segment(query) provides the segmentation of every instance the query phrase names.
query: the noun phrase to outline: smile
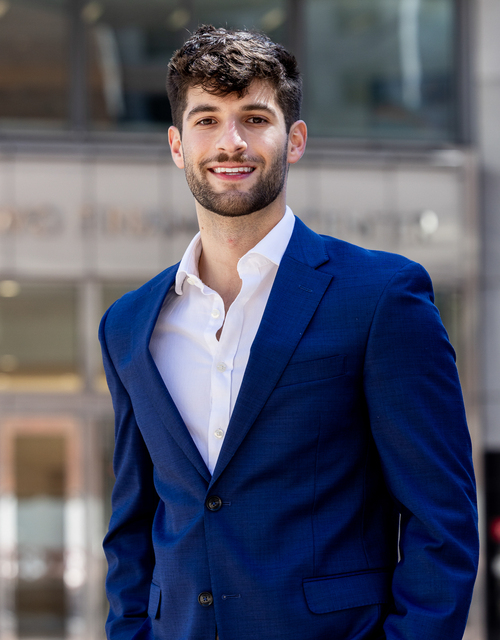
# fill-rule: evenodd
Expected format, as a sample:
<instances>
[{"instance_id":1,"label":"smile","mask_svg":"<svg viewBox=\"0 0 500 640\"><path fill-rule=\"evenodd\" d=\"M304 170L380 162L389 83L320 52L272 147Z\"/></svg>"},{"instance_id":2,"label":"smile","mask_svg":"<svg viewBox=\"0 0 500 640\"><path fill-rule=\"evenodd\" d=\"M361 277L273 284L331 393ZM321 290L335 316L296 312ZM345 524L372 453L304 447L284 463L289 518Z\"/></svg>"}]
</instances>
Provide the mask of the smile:
<instances>
[{"instance_id":1,"label":"smile","mask_svg":"<svg viewBox=\"0 0 500 640\"><path fill-rule=\"evenodd\" d=\"M254 171L254 167L216 167L210 170L218 174L233 174L246 173L250 173Z\"/></svg>"}]
</instances>

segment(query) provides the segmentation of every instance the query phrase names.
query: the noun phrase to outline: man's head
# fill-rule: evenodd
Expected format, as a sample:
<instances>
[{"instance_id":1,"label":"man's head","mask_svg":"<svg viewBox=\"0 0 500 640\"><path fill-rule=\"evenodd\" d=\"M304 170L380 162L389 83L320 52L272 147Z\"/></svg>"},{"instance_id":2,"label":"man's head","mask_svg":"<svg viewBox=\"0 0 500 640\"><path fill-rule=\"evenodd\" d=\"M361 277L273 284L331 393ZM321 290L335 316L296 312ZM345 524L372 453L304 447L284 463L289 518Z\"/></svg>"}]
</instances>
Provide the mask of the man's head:
<instances>
[{"instance_id":1,"label":"man's head","mask_svg":"<svg viewBox=\"0 0 500 640\"><path fill-rule=\"evenodd\" d=\"M272 42L267 36L254 32L240 30L238 31L203 25L199 28L173 56L169 64L167 78L167 91L171 106L173 123L182 134L182 121L188 89L197 86L214 95L221 96L236 94L241 97L246 93L254 80L263 80L270 84L276 93L276 101L283 112L287 132L293 123L299 120L302 95L302 83L295 58L280 45Z\"/></svg>"}]
</instances>

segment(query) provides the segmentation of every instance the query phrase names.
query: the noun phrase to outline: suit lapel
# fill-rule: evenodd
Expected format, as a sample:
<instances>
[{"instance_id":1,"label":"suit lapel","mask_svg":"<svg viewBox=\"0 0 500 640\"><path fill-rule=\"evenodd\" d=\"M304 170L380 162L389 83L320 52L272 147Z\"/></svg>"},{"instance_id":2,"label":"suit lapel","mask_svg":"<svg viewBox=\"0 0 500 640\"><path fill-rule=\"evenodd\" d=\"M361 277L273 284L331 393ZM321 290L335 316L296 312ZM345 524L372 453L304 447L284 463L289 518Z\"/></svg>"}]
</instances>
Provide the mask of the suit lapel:
<instances>
[{"instance_id":1,"label":"suit lapel","mask_svg":"<svg viewBox=\"0 0 500 640\"><path fill-rule=\"evenodd\" d=\"M138 363L137 384L142 385L142 393L149 398L166 429L200 474L208 482L215 482L229 462L245 437L277 383L332 279L331 275L317 270L328 258L322 239L296 218L292 237L280 265L260 326L251 349L248 363L223 446L212 478L181 416L166 387L150 353L149 343L165 297L174 282L178 265L169 268L153 283L149 291L136 300L134 330L132 336L132 363Z\"/></svg>"},{"instance_id":2,"label":"suit lapel","mask_svg":"<svg viewBox=\"0 0 500 640\"><path fill-rule=\"evenodd\" d=\"M137 375L138 384L142 385L142 393L148 397L161 419L163 424L178 445L205 480L209 482L211 477L209 472L158 370L149 350L150 340L166 295L169 290L174 283L178 265L175 265L162 274L163 278L153 285L148 293L137 300L135 317L134 330L132 334L132 363L138 363L139 375Z\"/></svg>"},{"instance_id":3,"label":"suit lapel","mask_svg":"<svg viewBox=\"0 0 500 640\"><path fill-rule=\"evenodd\" d=\"M259 328L251 349L249 359L235 407L228 428L227 433L212 479L212 483L216 481L240 445L273 390L318 306L333 276L315 269L321 264L327 261L328 257L321 237L307 228L300 220L296 219L294 231L288 247L283 257Z\"/></svg>"}]
</instances>

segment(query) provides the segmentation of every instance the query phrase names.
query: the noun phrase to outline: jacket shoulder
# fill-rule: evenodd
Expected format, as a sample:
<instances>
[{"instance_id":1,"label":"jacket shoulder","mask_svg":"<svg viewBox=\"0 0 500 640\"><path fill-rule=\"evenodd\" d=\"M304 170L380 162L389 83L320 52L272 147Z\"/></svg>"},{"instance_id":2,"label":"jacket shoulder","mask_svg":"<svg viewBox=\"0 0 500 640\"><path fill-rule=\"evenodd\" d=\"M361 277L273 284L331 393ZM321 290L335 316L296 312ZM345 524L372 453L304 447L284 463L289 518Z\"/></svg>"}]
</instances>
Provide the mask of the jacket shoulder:
<instances>
[{"instance_id":1,"label":"jacket shoulder","mask_svg":"<svg viewBox=\"0 0 500 640\"><path fill-rule=\"evenodd\" d=\"M388 276L409 265L415 265L417 269L422 267L407 258L399 254L376 250L370 250L331 236L318 234L296 217L296 222L293 234L287 252L289 256L314 268L334 276L345 276L350 279L362 277L370 280Z\"/></svg>"},{"instance_id":2,"label":"jacket shoulder","mask_svg":"<svg viewBox=\"0 0 500 640\"><path fill-rule=\"evenodd\" d=\"M167 293L167 284L174 281L178 266L178 263L166 269L147 282L137 289L126 293L113 303L104 314L101 320L99 331L100 337L117 335L126 333L137 320L137 313L141 306L143 299L157 289L159 294L164 291L163 296Z\"/></svg>"},{"instance_id":3,"label":"jacket shoulder","mask_svg":"<svg viewBox=\"0 0 500 640\"><path fill-rule=\"evenodd\" d=\"M378 250L367 249L340 239L328 236L322 235L330 260L338 264L345 263L347 268L352 269L379 269L384 270L399 269L411 264L417 264L408 258L400 254Z\"/></svg>"},{"instance_id":4,"label":"jacket shoulder","mask_svg":"<svg viewBox=\"0 0 500 640\"><path fill-rule=\"evenodd\" d=\"M336 277L348 287L355 287L359 292L371 290L374 294L377 290L381 294L390 283L399 280L400 275L404 281L411 281L416 283L417 287L433 291L430 276L422 265L400 254L377 250L370 250L339 239L326 236L322 236L329 259L319 269Z\"/></svg>"}]
</instances>

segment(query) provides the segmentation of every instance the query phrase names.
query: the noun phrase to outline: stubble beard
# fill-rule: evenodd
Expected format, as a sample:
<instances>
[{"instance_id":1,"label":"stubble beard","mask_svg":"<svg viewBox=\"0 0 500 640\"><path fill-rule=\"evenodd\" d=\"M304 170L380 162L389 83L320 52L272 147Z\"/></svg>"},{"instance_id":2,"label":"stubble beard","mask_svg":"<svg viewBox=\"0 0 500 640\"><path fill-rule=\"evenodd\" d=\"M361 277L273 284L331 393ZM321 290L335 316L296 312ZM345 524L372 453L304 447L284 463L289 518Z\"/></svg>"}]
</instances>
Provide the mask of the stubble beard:
<instances>
[{"instance_id":1,"label":"stubble beard","mask_svg":"<svg viewBox=\"0 0 500 640\"><path fill-rule=\"evenodd\" d=\"M215 162L221 163L228 162L244 164L246 162L257 165L257 170L264 164L259 158L248 158L240 154L230 157L226 154L220 154L215 158L200 163L197 171L191 161L185 159L185 174L188 185L195 199L207 210L224 217L237 217L249 215L265 208L275 201L284 188L287 172L287 145L280 152L276 153L269 168L263 171L262 176L254 186L248 191L239 191L237 185L229 185L226 191L219 193L214 191L205 175L205 165Z\"/></svg>"}]
</instances>

